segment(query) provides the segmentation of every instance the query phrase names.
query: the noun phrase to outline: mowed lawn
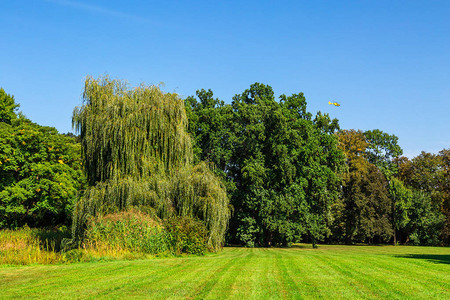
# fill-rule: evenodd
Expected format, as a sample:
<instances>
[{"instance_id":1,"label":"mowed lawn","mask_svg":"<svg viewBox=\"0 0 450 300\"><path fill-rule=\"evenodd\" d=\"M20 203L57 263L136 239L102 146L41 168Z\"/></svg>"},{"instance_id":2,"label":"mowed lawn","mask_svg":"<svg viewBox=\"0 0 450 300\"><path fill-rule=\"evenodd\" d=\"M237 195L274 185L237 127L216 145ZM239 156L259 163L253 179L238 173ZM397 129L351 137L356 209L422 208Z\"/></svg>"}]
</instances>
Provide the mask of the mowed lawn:
<instances>
[{"instance_id":1,"label":"mowed lawn","mask_svg":"<svg viewBox=\"0 0 450 300\"><path fill-rule=\"evenodd\" d=\"M271 248L267 249L225 248L222 252L201 257L183 257L179 258L83 263L61 265L0 266L0 299L11 298L126 298L130 297L151 298L215 299L220 298L249 299L274 298L286 299L297 298L409 298L431 298L450 299L450 248L391 246L322 246L318 249L311 249L309 245L300 245L292 248Z\"/></svg>"}]
</instances>

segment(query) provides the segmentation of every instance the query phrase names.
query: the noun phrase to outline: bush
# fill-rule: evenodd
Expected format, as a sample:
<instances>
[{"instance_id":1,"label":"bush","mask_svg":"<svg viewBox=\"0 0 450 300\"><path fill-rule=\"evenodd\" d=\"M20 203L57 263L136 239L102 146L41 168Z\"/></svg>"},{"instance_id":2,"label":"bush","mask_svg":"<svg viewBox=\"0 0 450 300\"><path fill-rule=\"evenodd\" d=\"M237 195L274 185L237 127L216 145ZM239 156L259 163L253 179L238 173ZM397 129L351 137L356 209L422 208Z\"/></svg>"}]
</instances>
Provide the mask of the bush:
<instances>
[{"instance_id":1,"label":"bush","mask_svg":"<svg viewBox=\"0 0 450 300\"><path fill-rule=\"evenodd\" d=\"M166 233L160 221L157 217L132 208L131 210L92 218L88 221L85 240L84 247L105 248L120 250L127 250L133 252L146 253L155 255L169 251L169 246Z\"/></svg>"},{"instance_id":2,"label":"bush","mask_svg":"<svg viewBox=\"0 0 450 300\"><path fill-rule=\"evenodd\" d=\"M207 229L204 223L189 217L174 217L166 220L165 225L172 250L177 256L183 253L200 255L204 255L207 250Z\"/></svg>"}]
</instances>

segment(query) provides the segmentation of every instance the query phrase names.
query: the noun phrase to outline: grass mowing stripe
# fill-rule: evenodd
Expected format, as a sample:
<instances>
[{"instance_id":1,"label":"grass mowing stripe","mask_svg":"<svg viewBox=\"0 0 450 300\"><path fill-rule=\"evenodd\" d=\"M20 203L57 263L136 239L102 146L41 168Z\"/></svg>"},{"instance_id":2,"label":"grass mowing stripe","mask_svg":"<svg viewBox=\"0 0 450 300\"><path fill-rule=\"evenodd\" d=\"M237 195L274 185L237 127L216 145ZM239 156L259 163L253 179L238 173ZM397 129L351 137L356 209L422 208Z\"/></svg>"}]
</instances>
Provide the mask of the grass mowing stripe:
<instances>
[{"instance_id":1,"label":"grass mowing stripe","mask_svg":"<svg viewBox=\"0 0 450 300\"><path fill-rule=\"evenodd\" d=\"M313 258L308 252L298 249L293 250L285 250L283 254L282 254L285 259L290 259L286 272L293 280L297 287L295 294L299 297L322 297L327 296L325 292L327 283L323 278L327 279L327 274L320 271L322 267Z\"/></svg>"},{"instance_id":2,"label":"grass mowing stripe","mask_svg":"<svg viewBox=\"0 0 450 300\"><path fill-rule=\"evenodd\" d=\"M370 272L368 272L368 264L360 264L356 265L355 262L349 262L345 260L345 256L339 256L317 255L317 259L321 260L328 264L332 268L343 275L347 278L348 282L355 286L359 294L364 297L375 298L381 297L381 298L396 296L400 296L395 293L390 295L385 285L376 277L370 276Z\"/></svg>"},{"instance_id":3,"label":"grass mowing stripe","mask_svg":"<svg viewBox=\"0 0 450 300\"><path fill-rule=\"evenodd\" d=\"M194 259L186 259L179 269L173 270L166 268L163 271L164 274L149 278L143 278L138 281L134 281L128 285L126 287L123 292L129 293L135 296L139 296L157 298L164 298L176 296L187 295L194 289L192 285L196 283L199 279L206 278L213 272L217 264L213 264L211 260L207 260L202 258L196 258ZM189 283L191 287L187 289L183 286L183 281Z\"/></svg>"},{"instance_id":4,"label":"grass mowing stripe","mask_svg":"<svg viewBox=\"0 0 450 300\"><path fill-rule=\"evenodd\" d=\"M231 285L236 279L236 277L232 278L226 275L234 274L235 269L240 269L242 266L241 261L249 261L253 255L252 253L246 253L246 256L235 257L231 257L227 263L217 270L209 277L199 285L197 285L195 292L191 296L192 298L197 299L203 299L208 298L213 290L215 290L215 294L226 294L228 291L224 289L217 288L218 285L222 285L226 283ZM214 298L214 296L211 297Z\"/></svg>"},{"instance_id":5,"label":"grass mowing stripe","mask_svg":"<svg viewBox=\"0 0 450 300\"><path fill-rule=\"evenodd\" d=\"M244 251L241 250L239 253L236 253L236 257L232 258L234 263L224 275L222 276L220 281L216 282L209 292L206 298L214 298L214 295L226 295L233 298L233 295L236 290L237 283L242 276L243 273L247 266L252 263L252 259L255 255L254 256L254 252Z\"/></svg>"},{"instance_id":6,"label":"grass mowing stripe","mask_svg":"<svg viewBox=\"0 0 450 300\"><path fill-rule=\"evenodd\" d=\"M297 291L297 287L295 283L292 279L287 273L286 271L286 267L285 263L281 258L280 254L276 251L274 253L274 261L273 259L274 264L273 268L277 270L276 274L277 276L277 280L280 292L280 298L285 299L287 299L290 294L289 290L295 293Z\"/></svg>"},{"instance_id":7,"label":"grass mowing stripe","mask_svg":"<svg viewBox=\"0 0 450 300\"><path fill-rule=\"evenodd\" d=\"M317 256L326 255L322 253L316 254L312 252L307 252L303 254L307 260L308 265L300 269L298 267L294 269L295 264L292 265L291 271L293 275L302 272L306 269L310 281L314 281L321 286L320 293L323 297L344 298L352 298L361 297L361 290L353 284L353 280L351 280L345 276L342 276L342 273L330 267L328 263L317 259ZM286 256L290 256L295 260L300 254L295 250L287 253ZM311 268L310 266L314 266L316 268Z\"/></svg>"},{"instance_id":8,"label":"grass mowing stripe","mask_svg":"<svg viewBox=\"0 0 450 300\"><path fill-rule=\"evenodd\" d=\"M365 258L364 261L369 263L374 270L374 272L384 279L389 278L391 282L387 282L392 288L397 287L403 291L406 284L410 287L406 290L408 297L416 297L422 294L427 297L430 295L429 290L438 291L441 289L448 291L449 287L448 278L449 274L436 272L432 264L428 264L426 267L422 266L418 268L416 264L409 265L395 257L378 255ZM353 258L353 260L362 260L362 258ZM387 274L390 276L384 276L381 274Z\"/></svg>"},{"instance_id":9,"label":"grass mowing stripe","mask_svg":"<svg viewBox=\"0 0 450 300\"><path fill-rule=\"evenodd\" d=\"M266 295L273 298L278 299L283 297L283 293L282 286L278 280L276 280L280 278L279 272L280 272L278 267L276 264L276 256L273 254L276 249L270 248L265 250L265 256L262 257L260 261L262 266L260 275L263 279L265 285L267 289L267 292L262 294L263 298Z\"/></svg>"},{"instance_id":10,"label":"grass mowing stripe","mask_svg":"<svg viewBox=\"0 0 450 300\"><path fill-rule=\"evenodd\" d=\"M255 273L255 266L256 262L255 257L259 256L259 252L255 249L239 248L240 256L239 256L241 263L236 265L235 269L234 269L236 273L230 273L229 276L233 276L235 277L229 291L225 290L219 290L216 292L221 292L223 296L220 298L242 299L248 299L252 298L254 277ZM212 290L209 296L212 296Z\"/></svg>"}]
</instances>

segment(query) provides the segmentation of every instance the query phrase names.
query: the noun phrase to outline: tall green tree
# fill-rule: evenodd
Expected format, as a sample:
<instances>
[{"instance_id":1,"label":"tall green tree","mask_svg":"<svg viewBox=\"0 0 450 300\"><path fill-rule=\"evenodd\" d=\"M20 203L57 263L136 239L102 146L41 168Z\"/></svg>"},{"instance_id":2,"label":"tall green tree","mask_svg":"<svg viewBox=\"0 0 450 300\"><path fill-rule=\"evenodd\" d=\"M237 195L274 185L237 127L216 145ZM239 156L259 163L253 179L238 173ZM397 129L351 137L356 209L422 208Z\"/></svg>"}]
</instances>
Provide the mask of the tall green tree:
<instances>
[{"instance_id":1,"label":"tall green tree","mask_svg":"<svg viewBox=\"0 0 450 300\"><path fill-rule=\"evenodd\" d=\"M444 224L441 228L441 238L444 243L449 244L449 234L450 222L449 213L450 209L449 188L449 150L444 149L437 154L428 153L423 151L417 156L410 160L406 158L400 158L397 162L399 169L399 178L404 181L407 186L415 190L422 192L426 196L418 198L426 201L429 197L431 200L431 205L430 209L435 212L429 216L442 214L446 217Z\"/></svg>"},{"instance_id":2,"label":"tall green tree","mask_svg":"<svg viewBox=\"0 0 450 300\"><path fill-rule=\"evenodd\" d=\"M275 100L272 88L263 84L255 83L242 93L235 96L231 105L216 104L220 101L212 101L212 92L206 96L204 90L197 93L199 102L190 97L186 101L194 115L190 117L190 128L200 128L191 131L202 149L201 159L211 158L236 188L231 191L234 214L230 225L231 235L230 242L239 242L248 246L284 244L299 240L306 233L314 243L323 237L326 232L329 208L339 193L339 178L336 174L342 166L343 155L337 148L337 140L333 134L337 127L337 120L331 120L328 115L318 114L313 120L311 114L306 111L306 100L302 93L289 96L282 95L279 102ZM217 152L218 156L210 155Z\"/></svg>"},{"instance_id":3,"label":"tall green tree","mask_svg":"<svg viewBox=\"0 0 450 300\"><path fill-rule=\"evenodd\" d=\"M40 126L21 115L16 115L15 111L19 104L14 104L14 98L0 90L1 103L0 110L1 119L0 124L0 227L14 228L27 224L31 226L45 226L66 224L70 223L72 208L78 192L83 189L84 181L82 170L80 152L80 145L72 138L59 134L55 128Z\"/></svg>"},{"instance_id":4,"label":"tall green tree","mask_svg":"<svg viewBox=\"0 0 450 300\"><path fill-rule=\"evenodd\" d=\"M345 228L346 242L363 241L371 243L377 238L379 242L388 240L392 236L391 213L392 203L388 193L388 184L384 176L376 166L368 161L366 149L369 145L364 135L361 131L349 130L341 130L339 134L340 147L346 155L348 171L343 176L343 191L342 195L343 203L343 215L341 218Z\"/></svg>"},{"instance_id":5,"label":"tall green tree","mask_svg":"<svg viewBox=\"0 0 450 300\"><path fill-rule=\"evenodd\" d=\"M132 207L151 207L162 219L175 215L197 218L205 222L209 230L208 241L210 248L217 249L222 246L229 218L229 201L225 190L221 182L211 171L206 163L193 164L193 155L190 135L187 132L187 119L184 103L176 94L164 93L157 87L145 85L129 90L126 83L106 77L95 79L87 77L85 86L83 106L74 109L73 122L80 135L83 161L88 181L89 187L75 207L73 233L75 239L82 237L84 225L88 217L103 214L126 210Z\"/></svg>"},{"instance_id":6,"label":"tall green tree","mask_svg":"<svg viewBox=\"0 0 450 300\"><path fill-rule=\"evenodd\" d=\"M229 177L229 173L227 167L233 152L233 146L234 136L231 130L231 125L233 113L230 105L226 105L223 101L213 97L213 91L203 89L196 92L197 98L193 96L185 98L186 112L188 119L188 132L192 135L194 158L194 162L204 161L212 163L215 166L214 171L224 182L229 193L233 192L235 188L233 180Z\"/></svg>"},{"instance_id":7,"label":"tall green tree","mask_svg":"<svg viewBox=\"0 0 450 300\"><path fill-rule=\"evenodd\" d=\"M389 191L392 201L392 213L393 233L394 245L397 245L398 232L404 230L408 224L410 220L409 215L412 203L413 192L409 189L397 178L393 177L389 184Z\"/></svg>"},{"instance_id":8,"label":"tall green tree","mask_svg":"<svg viewBox=\"0 0 450 300\"><path fill-rule=\"evenodd\" d=\"M445 217L440 210L436 208L430 195L424 191L414 190L413 193L411 205L409 212L409 221L406 227L407 237L408 242L414 245L425 245L434 246L441 245L443 240L442 237L442 230L445 224Z\"/></svg>"}]
</instances>

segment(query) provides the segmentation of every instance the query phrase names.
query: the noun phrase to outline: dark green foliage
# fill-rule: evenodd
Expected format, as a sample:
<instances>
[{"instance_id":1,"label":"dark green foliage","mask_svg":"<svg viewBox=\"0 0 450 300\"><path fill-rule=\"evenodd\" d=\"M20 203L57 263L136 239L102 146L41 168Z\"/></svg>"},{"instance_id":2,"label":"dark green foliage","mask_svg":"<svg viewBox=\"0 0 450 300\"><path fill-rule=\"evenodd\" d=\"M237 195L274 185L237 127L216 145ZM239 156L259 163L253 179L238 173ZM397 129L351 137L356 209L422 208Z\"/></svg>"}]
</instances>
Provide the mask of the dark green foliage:
<instances>
[{"instance_id":1,"label":"dark green foliage","mask_svg":"<svg viewBox=\"0 0 450 300\"><path fill-rule=\"evenodd\" d=\"M435 208L429 195L421 191L414 191L412 198L411 208L409 212L409 216L410 220L405 229L408 236L408 242L415 245L438 245L442 243L441 238L441 233L445 223L445 217L439 210Z\"/></svg>"},{"instance_id":2,"label":"dark green foliage","mask_svg":"<svg viewBox=\"0 0 450 300\"><path fill-rule=\"evenodd\" d=\"M255 83L249 89L234 97L231 105L224 105L221 101L214 99L211 91L199 91L197 95L200 101L190 96L186 101L190 132L194 135L200 159L212 161L223 172L223 176L228 182L234 208L234 214L230 227L230 242L238 242L248 246L287 244L299 240L303 234L314 235L318 240L324 235L330 206L339 194L339 178L337 174L341 169L343 161L342 152L337 149L337 140L333 133L338 127L337 121L319 113L314 120L306 110L306 100L302 93L290 96L280 95L280 102L275 101L271 86Z\"/></svg>"},{"instance_id":3,"label":"dark green foliage","mask_svg":"<svg viewBox=\"0 0 450 300\"><path fill-rule=\"evenodd\" d=\"M173 217L165 221L164 225L167 232L169 245L174 253L178 255L182 253L201 255L205 254L207 250L208 231L204 223L198 220L196 220L190 217L185 216L183 217Z\"/></svg>"},{"instance_id":4,"label":"dark green foliage","mask_svg":"<svg viewBox=\"0 0 450 300\"><path fill-rule=\"evenodd\" d=\"M388 184L385 177L377 167L366 159L366 149L368 144L362 132L351 130L344 130L339 132L340 148L346 153L348 171L343 174L343 180L342 201L339 206L335 211L335 218L334 233L345 234L345 243L358 242L374 242L376 237L376 242L388 241L392 234L391 213L392 207L392 203L388 193Z\"/></svg>"},{"instance_id":5,"label":"dark green foliage","mask_svg":"<svg viewBox=\"0 0 450 300\"><path fill-rule=\"evenodd\" d=\"M59 134L55 128L40 126L21 116L16 117L9 116L5 122L0 122L0 227L17 227L26 224L33 226L44 226L70 223L71 214L74 202L78 192L83 188L84 180L81 163L80 152L80 145L72 138ZM12 103L11 107L18 107Z\"/></svg>"},{"instance_id":6,"label":"dark green foliage","mask_svg":"<svg viewBox=\"0 0 450 300\"><path fill-rule=\"evenodd\" d=\"M439 188L442 194L442 212L445 218L445 224L442 231L442 239L445 244L450 245L450 149L444 149L439 152L441 158L442 166L441 170L442 170L442 180L440 181Z\"/></svg>"},{"instance_id":7,"label":"dark green foliage","mask_svg":"<svg viewBox=\"0 0 450 300\"><path fill-rule=\"evenodd\" d=\"M383 174L374 166L370 164L365 171L352 173L348 181L344 183L343 193L346 205L345 213L346 217L347 241L356 241L372 243L375 237L379 238L376 242L388 241L392 235L392 227L390 219L391 211L391 200L388 195L387 184Z\"/></svg>"},{"instance_id":8,"label":"dark green foliage","mask_svg":"<svg viewBox=\"0 0 450 300\"><path fill-rule=\"evenodd\" d=\"M420 220L416 218L417 223L417 228L423 228L427 227L422 224L438 224L437 220L443 216L444 220L443 226L430 226L435 230L439 227L441 229L440 234L440 240L445 244L450 244L450 178L449 173L450 165L449 161L450 153L449 149L444 149L437 154L424 152L410 160L404 157L400 158L396 161L399 167L399 178L404 181L408 187L424 194L423 196L418 197L416 192L415 204L423 208L424 213L423 217L429 216L431 219ZM429 236L428 232L420 233L418 229L416 236ZM428 238L417 238L416 241L431 240ZM425 203L417 203L421 201L425 201ZM430 241L425 244L432 244ZM436 230L432 233L436 235Z\"/></svg>"}]
</instances>

